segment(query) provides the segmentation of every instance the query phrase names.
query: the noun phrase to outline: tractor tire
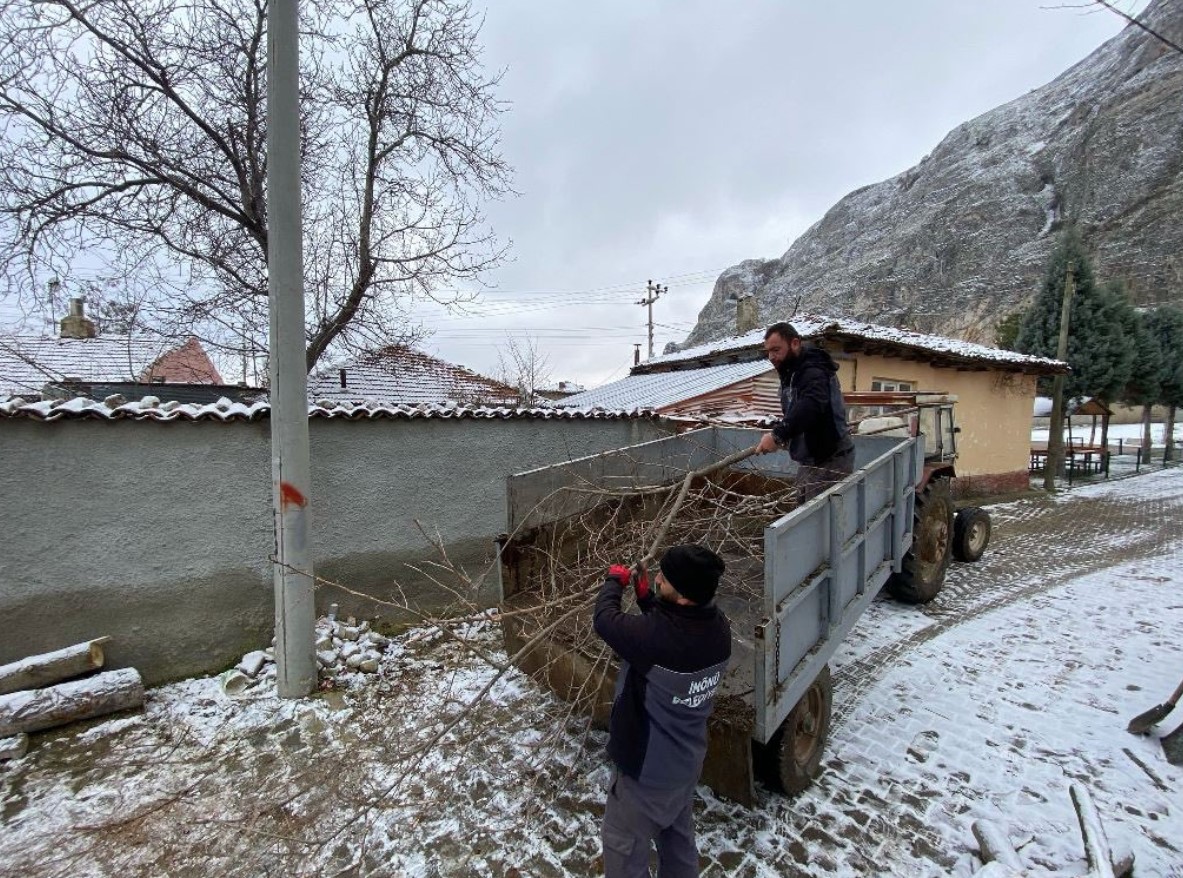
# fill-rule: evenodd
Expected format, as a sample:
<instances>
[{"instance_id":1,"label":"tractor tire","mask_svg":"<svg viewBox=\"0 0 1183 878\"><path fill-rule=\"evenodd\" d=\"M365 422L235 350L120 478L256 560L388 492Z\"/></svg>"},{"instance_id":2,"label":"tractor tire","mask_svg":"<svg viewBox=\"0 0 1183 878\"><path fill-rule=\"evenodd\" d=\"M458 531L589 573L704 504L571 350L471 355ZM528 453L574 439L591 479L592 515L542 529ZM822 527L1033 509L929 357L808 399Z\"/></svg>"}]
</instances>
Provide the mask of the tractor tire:
<instances>
[{"instance_id":1,"label":"tractor tire","mask_svg":"<svg viewBox=\"0 0 1183 878\"><path fill-rule=\"evenodd\" d=\"M951 559L954 523L954 509L949 482L947 478L934 478L916 495L912 546L903 559L901 572L892 575L887 584L889 593L898 600L908 603L926 603L934 599L940 591Z\"/></svg>"},{"instance_id":2,"label":"tractor tire","mask_svg":"<svg viewBox=\"0 0 1183 878\"><path fill-rule=\"evenodd\" d=\"M976 562L981 558L988 545L992 531L991 521L988 512L978 507L965 507L957 512L954 521L952 552L955 559L961 562Z\"/></svg>"},{"instance_id":3,"label":"tractor tire","mask_svg":"<svg viewBox=\"0 0 1183 878\"><path fill-rule=\"evenodd\" d=\"M805 790L820 772L831 720L832 698L832 682L828 665L824 667L769 742L765 751L769 759L769 780L787 794L794 795Z\"/></svg>"}]
</instances>

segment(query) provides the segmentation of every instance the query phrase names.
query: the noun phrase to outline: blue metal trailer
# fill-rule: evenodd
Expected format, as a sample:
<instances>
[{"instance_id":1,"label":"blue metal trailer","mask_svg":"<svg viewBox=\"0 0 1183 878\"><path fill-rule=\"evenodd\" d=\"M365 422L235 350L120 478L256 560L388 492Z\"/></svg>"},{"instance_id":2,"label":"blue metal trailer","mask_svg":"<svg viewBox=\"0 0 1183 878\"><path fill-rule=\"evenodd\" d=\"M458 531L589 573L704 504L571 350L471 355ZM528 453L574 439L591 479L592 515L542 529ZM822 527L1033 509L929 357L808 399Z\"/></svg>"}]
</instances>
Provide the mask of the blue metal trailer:
<instances>
[{"instance_id":1,"label":"blue metal trailer","mask_svg":"<svg viewBox=\"0 0 1183 878\"><path fill-rule=\"evenodd\" d=\"M755 770L762 766L788 793L802 790L818 772L829 724L831 693L827 663L876 593L892 582L906 600L927 599L938 590L949 560L954 515L948 485L955 442L951 401L927 414L930 434L919 433L917 420L901 435L855 436L855 469L851 476L763 527L763 577L745 597L721 592L717 600L732 621L734 654L713 718L704 781L724 795L744 803L753 802ZM500 550L506 650L524 668L567 698L583 698L600 720L606 719L614 670L583 638L530 624L529 610L541 568L531 549L547 541L546 556L579 552L578 531L561 532L563 522L593 513L606 496L651 492L759 441L759 430L710 427L511 476L508 482L508 533ZM735 472L791 482L796 467L783 453L749 458L733 468ZM572 625L591 625L587 613L573 617Z\"/></svg>"}]
</instances>

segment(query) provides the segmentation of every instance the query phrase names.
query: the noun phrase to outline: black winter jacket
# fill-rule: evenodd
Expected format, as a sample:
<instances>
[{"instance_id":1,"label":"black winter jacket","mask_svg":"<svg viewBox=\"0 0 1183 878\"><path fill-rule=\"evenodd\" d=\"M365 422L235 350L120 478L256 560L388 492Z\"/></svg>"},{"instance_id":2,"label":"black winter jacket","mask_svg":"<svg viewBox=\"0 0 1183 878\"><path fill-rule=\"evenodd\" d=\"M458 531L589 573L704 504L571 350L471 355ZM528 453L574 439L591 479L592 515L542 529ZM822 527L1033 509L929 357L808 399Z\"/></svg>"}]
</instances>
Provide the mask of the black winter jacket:
<instances>
[{"instance_id":1,"label":"black winter jacket","mask_svg":"<svg viewBox=\"0 0 1183 878\"><path fill-rule=\"evenodd\" d=\"M780 397L784 418L771 429L778 442L788 447L791 458L801 464L822 465L836 455L852 450L853 446L846 420L847 416L837 376L838 367L826 350L807 345L795 360L786 362L777 370L781 381Z\"/></svg>"},{"instance_id":2,"label":"black winter jacket","mask_svg":"<svg viewBox=\"0 0 1183 878\"><path fill-rule=\"evenodd\" d=\"M621 609L623 587L613 579L604 581L594 609L594 629L621 659L610 722L609 755L622 773L646 785L670 790L698 781L707 746L707 721L731 654L730 625L725 615L713 604L682 607L651 594L640 602L641 615L624 613Z\"/></svg>"}]
</instances>

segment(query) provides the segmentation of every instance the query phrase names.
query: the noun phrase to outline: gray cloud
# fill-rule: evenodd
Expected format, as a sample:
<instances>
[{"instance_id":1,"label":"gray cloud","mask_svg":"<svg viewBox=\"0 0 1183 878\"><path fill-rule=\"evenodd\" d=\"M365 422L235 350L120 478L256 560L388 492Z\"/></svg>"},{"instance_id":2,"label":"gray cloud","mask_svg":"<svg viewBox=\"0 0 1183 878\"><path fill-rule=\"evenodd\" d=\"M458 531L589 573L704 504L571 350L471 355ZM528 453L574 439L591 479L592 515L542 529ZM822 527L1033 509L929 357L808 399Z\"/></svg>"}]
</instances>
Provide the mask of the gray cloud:
<instances>
[{"instance_id":1,"label":"gray cloud","mask_svg":"<svg viewBox=\"0 0 1183 878\"><path fill-rule=\"evenodd\" d=\"M683 0L584 3L501 0L488 4L483 35L489 67L505 70L502 95L513 104L502 126L504 152L517 169L518 198L491 206L490 217L498 233L513 240L513 262L493 275L484 319L425 319L440 330L427 345L442 356L491 372L504 331L536 336L550 357L554 377L595 382L623 373L631 361L632 343L645 341L645 309L634 305L649 277L670 284L670 294L656 305L658 347L686 336L720 269L747 258L777 256L840 197L857 187L889 177L917 163L952 127L1050 80L1117 32L1123 23L1109 12L1046 7L1036 0L1003 3L914 0L829 3ZM1145 4L1127 0L1122 8L1136 12ZM591 298L611 300L612 305L587 305Z\"/></svg>"}]
</instances>

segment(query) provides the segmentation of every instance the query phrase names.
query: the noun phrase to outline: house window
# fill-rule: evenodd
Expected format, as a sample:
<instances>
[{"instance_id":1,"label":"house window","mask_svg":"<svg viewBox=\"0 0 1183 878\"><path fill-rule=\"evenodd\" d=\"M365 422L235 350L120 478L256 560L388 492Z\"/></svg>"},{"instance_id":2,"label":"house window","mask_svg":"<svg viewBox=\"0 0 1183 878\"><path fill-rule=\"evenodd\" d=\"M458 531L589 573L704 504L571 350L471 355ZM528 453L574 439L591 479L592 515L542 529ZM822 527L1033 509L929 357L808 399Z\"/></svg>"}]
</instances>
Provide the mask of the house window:
<instances>
[{"instance_id":1,"label":"house window","mask_svg":"<svg viewBox=\"0 0 1183 878\"><path fill-rule=\"evenodd\" d=\"M871 382L871 391L894 392L912 392L917 389L916 382L885 378L874 378ZM899 405L894 406L864 406L860 413L863 417L891 415L892 411L898 409Z\"/></svg>"},{"instance_id":2,"label":"house window","mask_svg":"<svg viewBox=\"0 0 1183 878\"><path fill-rule=\"evenodd\" d=\"M913 392L916 388L916 382L904 381L893 379L887 379L877 378L872 380L871 385L871 391L906 392Z\"/></svg>"}]
</instances>

